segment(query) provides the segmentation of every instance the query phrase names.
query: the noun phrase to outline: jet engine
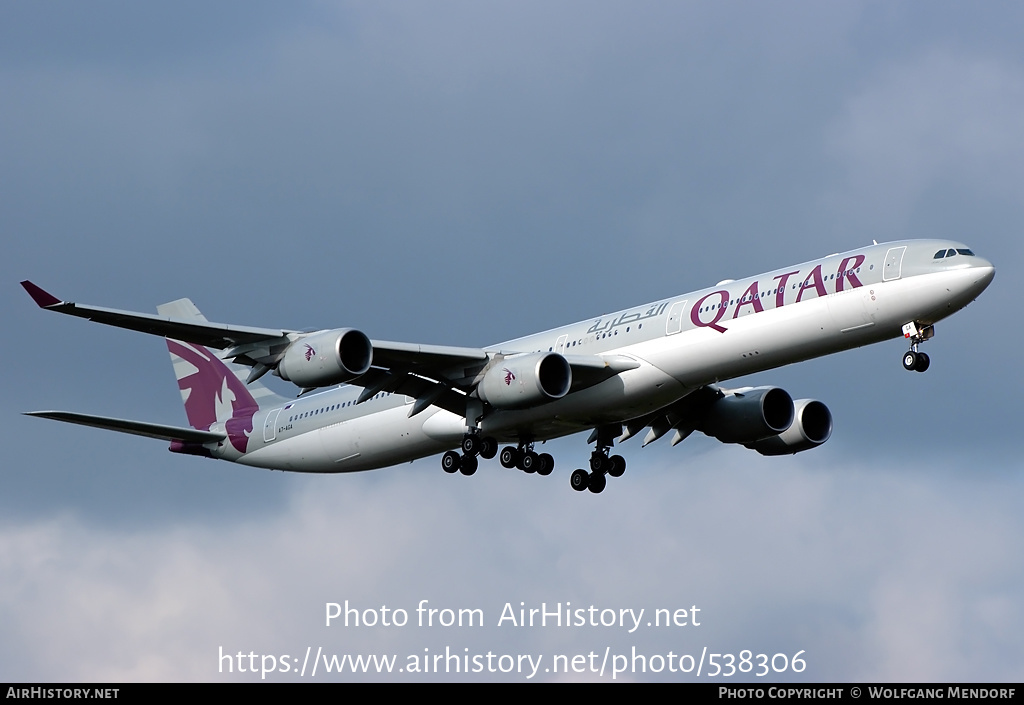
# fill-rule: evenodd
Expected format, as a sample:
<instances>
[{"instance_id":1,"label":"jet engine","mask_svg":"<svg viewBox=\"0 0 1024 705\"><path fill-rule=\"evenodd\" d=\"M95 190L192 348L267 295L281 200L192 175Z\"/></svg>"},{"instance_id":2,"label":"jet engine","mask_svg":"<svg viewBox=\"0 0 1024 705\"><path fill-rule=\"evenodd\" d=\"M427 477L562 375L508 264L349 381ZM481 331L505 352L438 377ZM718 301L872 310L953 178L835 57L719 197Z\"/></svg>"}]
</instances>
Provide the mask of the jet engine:
<instances>
[{"instance_id":1,"label":"jet engine","mask_svg":"<svg viewBox=\"0 0 1024 705\"><path fill-rule=\"evenodd\" d=\"M504 358L487 371L477 388L477 393L482 400L500 409L520 409L534 407L560 398L568 394L572 381L571 366L562 355L552 352L522 354Z\"/></svg>"},{"instance_id":2,"label":"jet engine","mask_svg":"<svg viewBox=\"0 0 1024 705\"><path fill-rule=\"evenodd\" d=\"M346 328L319 332L305 336L289 345L276 370L278 376L301 387L319 387L348 382L366 373L371 365L373 354L372 345L366 335L357 330Z\"/></svg>"},{"instance_id":3,"label":"jet engine","mask_svg":"<svg viewBox=\"0 0 1024 705\"><path fill-rule=\"evenodd\" d=\"M794 402L785 390L775 387L760 387L731 392L712 403L705 415L700 428L704 433L726 443L750 444L777 436L791 427L794 421Z\"/></svg>"},{"instance_id":4,"label":"jet engine","mask_svg":"<svg viewBox=\"0 0 1024 705\"><path fill-rule=\"evenodd\" d=\"M789 428L778 435L749 444L746 446L766 456L792 454L816 447L826 442L830 437L833 425L831 413L825 404L816 400L802 399L794 402L794 411L795 419Z\"/></svg>"}]
</instances>

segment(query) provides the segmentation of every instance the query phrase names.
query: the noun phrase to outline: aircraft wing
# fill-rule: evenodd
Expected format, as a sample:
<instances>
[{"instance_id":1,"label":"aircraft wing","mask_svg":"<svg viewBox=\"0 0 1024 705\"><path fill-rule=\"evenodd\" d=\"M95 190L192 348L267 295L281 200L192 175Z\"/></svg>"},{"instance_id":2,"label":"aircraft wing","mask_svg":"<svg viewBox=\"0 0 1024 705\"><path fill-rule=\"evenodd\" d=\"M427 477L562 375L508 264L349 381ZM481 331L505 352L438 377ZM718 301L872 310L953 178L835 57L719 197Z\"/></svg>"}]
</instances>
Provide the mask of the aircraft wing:
<instances>
[{"instance_id":1,"label":"aircraft wing","mask_svg":"<svg viewBox=\"0 0 1024 705\"><path fill-rule=\"evenodd\" d=\"M443 371L454 380L472 377L489 358L488 353L481 349L450 346L426 345L386 341L373 340L373 366L414 373L436 374Z\"/></svg>"},{"instance_id":2,"label":"aircraft wing","mask_svg":"<svg viewBox=\"0 0 1024 705\"><path fill-rule=\"evenodd\" d=\"M417 399L409 413L411 417L431 406L437 406L458 415L465 415L467 398L474 389L480 374L492 359L486 351L469 348L447 348L439 346L413 346L404 344L374 341L374 367L353 383L365 388L358 400L363 402L381 391L404 395ZM572 371L572 390L576 391L593 385L627 370L639 367L639 361L623 356L571 355L565 357ZM391 363L388 369L379 368L378 345L383 353L379 357ZM424 349L408 358L408 349L414 347ZM392 344L397 352L392 354Z\"/></svg>"},{"instance_id":3,"label":"aircraft wing","mask_svg":"<svg viewBox=\"0 0 1024 705\"><path fill-rule=\"evenodd\" d=\"M198 319L179 318L80 304L59 299L26 279L21 284L37 304L42 308L113 326L219 349L225 349L243 346L275 343L292 335L302 335L300 331L230 325ZM404 343L388 341L372 341L375 367L399 368L405 371L450 369L465 364L487 362L488 354L481 349Z\"/></svg>"},{"instance_id":4,"label":"aircraft wing","mask_svg":"<svg viewBox=\"0 0 1024 705\"><path fill-rule=\"evenodd\" d=\"M37 304L42 308L113 326L219 349L224 349L243 344L262 343L283 338L291 331L230 325L203 321L199 322L141 313L79 304L61 300L26 279L21 284Z\"/></svg>"},{"instance_id":5,"label":"aircraft wing","mask_svg":"<svg viewBox=\"0 0 1024 705\"><path fill-rule=\"evenodd\" d=\"M109 325L226 351L222 357L253 368L248 381L253 381L268 371L277 368L288 348L310 334L287 329L238 326L207 321L187 298L159 307L162 313L156 315L81 304L61 300L30 281L21 281L22 286L41 308ZM405 394L418 400L409 413L416 414L432 404L461 415L465 413L467 395L473 393L482 373L493 360L510 354L476 348L415 344L390 341L367 340L372 347L372 366L359 376L349 377L346 381L364 388L360 402L382 391ZM636 360L623 356L565 355L573 374L572 390L590 386L639 365ZM85 424L87 416L66 414L62 420ZM139 433L138 427L134 430L108 425L102 427Z\"/></svg>"},{"instance_id":6,"label":"aircraft wing","mask_svg":"<svg viewBox=\"0 0 1024 705\"><path fill-rule=\"evenodd\" d=\"M39 411L35 412L25 412L25 415L55 420L163 440L202 444L221 441L226 438L225 434L172 426L108 417L61 411Z\"/></svg>"}]
</instances>

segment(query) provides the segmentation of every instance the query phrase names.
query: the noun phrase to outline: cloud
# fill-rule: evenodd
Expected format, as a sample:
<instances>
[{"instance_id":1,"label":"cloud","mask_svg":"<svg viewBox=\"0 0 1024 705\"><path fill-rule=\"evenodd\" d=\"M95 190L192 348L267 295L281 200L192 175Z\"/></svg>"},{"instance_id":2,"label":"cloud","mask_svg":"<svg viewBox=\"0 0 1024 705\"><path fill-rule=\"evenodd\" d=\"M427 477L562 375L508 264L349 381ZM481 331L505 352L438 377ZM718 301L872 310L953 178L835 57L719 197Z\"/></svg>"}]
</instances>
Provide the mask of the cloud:
<instances>
[{"instance_id":1,"label":"cloud","mask_svg":"<svg viewBox=\"0 0 1024 705\"><path fill-rule=\"evenodd\" d=\"M27 680L204 680L259 677L219 672L219 652L303 655L307 647L333 653L439 653L447 646L460 653L585 654L592 651L653 654L714 652L803 653L811 680L1001 680L1015 677L1022 615L1015 598L1024 586L1016 549L1024 528L1011 499L1014 479L977 484L965 476L934 475L929 465L873 467L837 456L766 461L742 449L722 448L695 454L685 451L649 451L601 496L572 493L561 474L545 479L490 467L473 478L446 476L428 460L370 475L310 478L298 488L280 514L213 526L197 522L161 531L116 532L67 516L8 524L0 533L4 575L0 604L9 640L21 645L20 655L4 666L6 677ZM515 610L559 603L609 610L701 607L699 627L656 628L496 626L506 602ZM347 601L358 610L405 609L412 621L407 627L324 627L325 603ZM421 628L414 625L420 600L437 609L479 608L486 616L485 627ZM978 522L973 506L987 504L986 521ZM638 680L665 678L670 674L628 674Z\"/></svg>"}]
</instances>

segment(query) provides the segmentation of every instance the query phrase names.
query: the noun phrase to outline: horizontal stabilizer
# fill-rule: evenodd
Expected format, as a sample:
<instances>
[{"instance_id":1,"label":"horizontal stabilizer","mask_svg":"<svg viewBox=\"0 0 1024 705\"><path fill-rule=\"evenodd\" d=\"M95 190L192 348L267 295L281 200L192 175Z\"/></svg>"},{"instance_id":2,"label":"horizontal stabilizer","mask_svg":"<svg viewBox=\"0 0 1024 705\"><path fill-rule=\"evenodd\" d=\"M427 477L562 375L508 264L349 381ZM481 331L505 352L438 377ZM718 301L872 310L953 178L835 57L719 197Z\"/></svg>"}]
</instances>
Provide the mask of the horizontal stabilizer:
<instances>
[{"instance_id":1,"label":"horizontal stabilizer","mask_svg":"<svg viewBox=\"0 0 1024 705\"><path fill-rule=\"evenodd\" d=\"M36 412L25 412L25 415L39 417L152 438L170 441L179 441L187 443L203 444L221 441L227 438L224 434L179 427L122 419L61 411L38 411Z\"/></svg>"}]
</instances>

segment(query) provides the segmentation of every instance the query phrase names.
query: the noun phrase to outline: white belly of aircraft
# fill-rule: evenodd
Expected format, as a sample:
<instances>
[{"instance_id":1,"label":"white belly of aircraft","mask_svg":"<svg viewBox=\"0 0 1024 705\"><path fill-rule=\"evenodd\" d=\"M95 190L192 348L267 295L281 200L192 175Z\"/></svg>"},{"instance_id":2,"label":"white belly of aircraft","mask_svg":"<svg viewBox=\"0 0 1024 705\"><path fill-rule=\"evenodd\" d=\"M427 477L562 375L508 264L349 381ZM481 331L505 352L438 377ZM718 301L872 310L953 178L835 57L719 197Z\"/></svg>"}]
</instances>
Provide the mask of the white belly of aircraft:
<instances>
[{"instance_id":1,"label":"white belly of aircraft","mask_svg":"<svg viewBox=\"0 0 1024 705\"><path fill-rule=\"evenodd\" d=\"M464 420L446 411L426 412L411 418L407 417L409 406L401 406L317 429L292 438L282 439L245 455L237 461L250 466L306 472L346 472L366 470L397 464L437 453L457 445L463 433ZM450 423L438 423L437 416L452 418ZM433 437L427 433L432 427L442 431Z\"/></svg>"}]
</instances>

